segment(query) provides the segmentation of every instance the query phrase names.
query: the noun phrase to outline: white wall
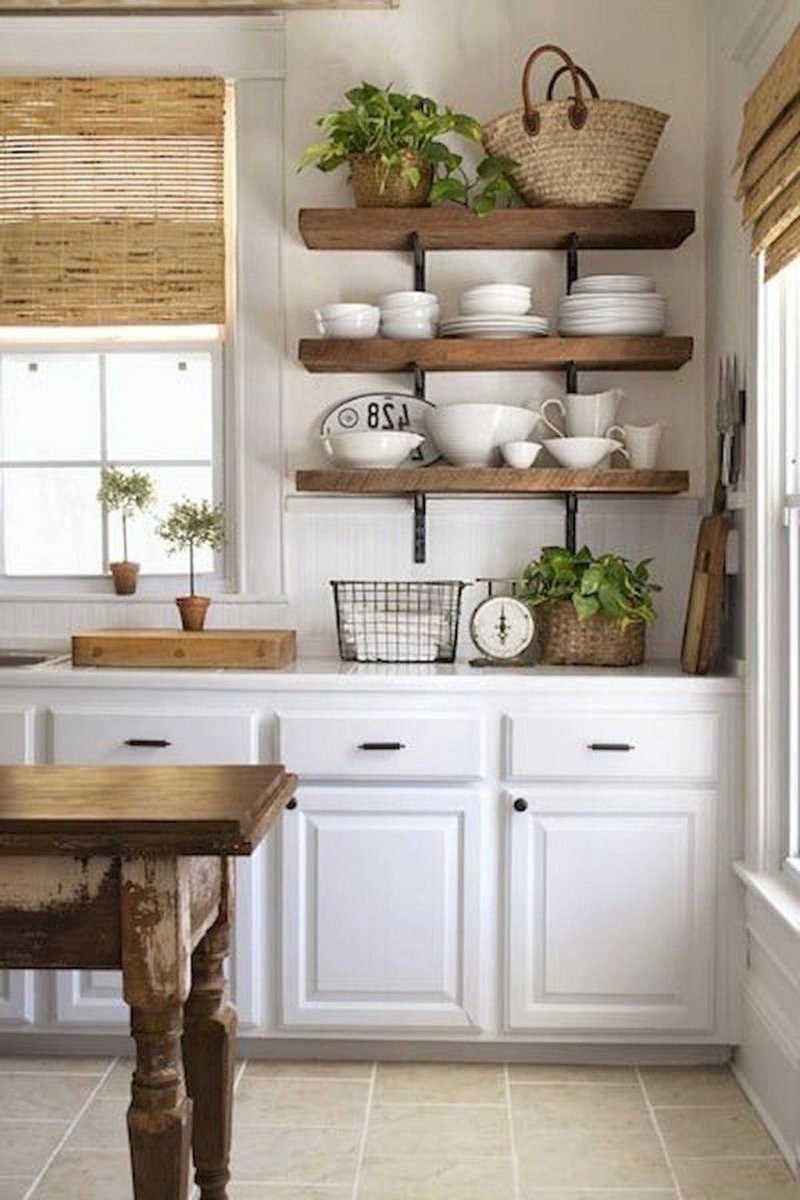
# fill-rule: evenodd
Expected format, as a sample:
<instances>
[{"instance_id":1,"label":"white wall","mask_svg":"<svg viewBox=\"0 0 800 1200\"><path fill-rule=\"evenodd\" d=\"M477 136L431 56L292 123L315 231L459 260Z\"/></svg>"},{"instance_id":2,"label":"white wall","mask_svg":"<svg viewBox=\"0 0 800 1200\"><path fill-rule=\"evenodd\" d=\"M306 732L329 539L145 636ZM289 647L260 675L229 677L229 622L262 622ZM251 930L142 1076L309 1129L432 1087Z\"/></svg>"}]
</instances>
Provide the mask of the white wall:
<instances>
[{"instance_id":1,"label":"white wall","mask_svg":"<svg viewBox=\"0 0 800 1200\"><path fill-rule=\"evenodd\" d=\"M213 611L216 623L295 625L305 652L332 651L334 634L326 581L333 577L514 574L542 543L563 539L563 520L555 502L434 500L431 505L429 563L424 570L411 566L411 518L403 502L330 500L292 495L294 469L322 462L314 438L322 414L340 398L377 387L408 387L406 377L309 376L295 360L297 337L313 333L310 310L323 299L374 297L388 288L409 286L410 264L404 255L309 252L295 233L298 207L352 203L345 174L295 173L291 166L314 135L314 118L338 103L344 90L363 77L418 89L485 119L516 105L525 52L546 40L563 44L591 71L602 94L640 100L672 114L637 204L696 208L699 231L677 252L586 253L581 270L641 270L654 275L669 301L669 331L696 337L695 359L678 373L582 376L581 390L620 385L627 394L623 415L636 422L663 417L671 424L663 445L663 466L689 468L693 498L706 492L704 337L705 240L704 229L706 66L705 5L691 0L507 0L403 0L399 10L366 13L299 12L286 17L287 65L285 103L286 177L283 282L286 305L286 355L283 395L286 489L285 556L287 605L217 605ZM661 657L677 655L698 510L697 500L600 500L583 503L578 535L600 549L655 556L655 573L665 585L660 619L651 639L651 652ZM553 317L564 279L564 257L557 254L458 254L431 256L430 282L450 308L463 285L502 277L532 283L537 309ZM93 625L172 623L170 605L0 605L0 634L59 633ZM533 401L564 390L563 377L537 374L457 375L429 375L429 395L436 401L466 397Z\"/></svg>"}]
</instances>

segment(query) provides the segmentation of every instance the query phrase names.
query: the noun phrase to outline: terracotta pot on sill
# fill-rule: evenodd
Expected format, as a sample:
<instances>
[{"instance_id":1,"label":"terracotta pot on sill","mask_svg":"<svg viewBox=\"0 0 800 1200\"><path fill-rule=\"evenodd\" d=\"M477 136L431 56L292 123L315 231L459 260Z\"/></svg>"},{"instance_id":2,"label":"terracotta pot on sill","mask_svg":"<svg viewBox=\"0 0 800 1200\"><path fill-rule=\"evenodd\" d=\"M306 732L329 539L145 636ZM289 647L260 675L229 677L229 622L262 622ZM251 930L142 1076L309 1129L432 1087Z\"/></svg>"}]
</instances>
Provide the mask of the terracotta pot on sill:
<instances>
[{"instance_id":1,"label":"terracotta pot on sill","mask_svg":"<svg viewBox=\"0 0 800 1200\"><path fill-rule=\"evenodd\" d=\"M131 595L136 592L140 567L139 563L128 561L109 562L109 568L112 575L115 591L119 595Z\"/></svg>"},{"instance_id":2,"label":"terracotta pot on sill","mask_svg":"<svg viewBox=\"0 0 800 1200\"><path fill-rule=\"evenodd\" d=\"M209 597L196 595L175 598L180 612L183 629L187 631L202 631L211 601Z\"/></svg>"}]
</instances>

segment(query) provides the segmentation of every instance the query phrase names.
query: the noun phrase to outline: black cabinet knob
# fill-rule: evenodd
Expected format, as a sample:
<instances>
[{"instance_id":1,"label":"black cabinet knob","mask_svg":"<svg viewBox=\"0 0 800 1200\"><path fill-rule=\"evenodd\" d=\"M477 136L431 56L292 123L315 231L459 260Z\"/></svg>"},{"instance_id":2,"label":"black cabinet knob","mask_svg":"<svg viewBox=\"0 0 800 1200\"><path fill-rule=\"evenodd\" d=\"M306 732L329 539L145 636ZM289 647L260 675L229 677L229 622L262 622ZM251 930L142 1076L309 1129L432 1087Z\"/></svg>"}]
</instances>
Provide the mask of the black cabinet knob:
<instances>
[{"instance_id":1,"label":"black cabinet knob","mask_svg":"<svg viewBox=\"0 0 800 1200\"><path fill-rule=\"evenodd\" d=\"M298 802L296 798L293 797L287 801L286 808L289 810L293 810L297 808Z\"/></svg>"},{"instance_id":2,"label":"black cabinet knob","mask_svg":"<svg viewBox=\"0 0 800 1200\"><path fill-rule=\"evenodd\" d=\"M525 812L528 808L528 802L523 798L519 798L514 801L513 806L516 812Z\"/></svg>"},{"instance_id":3,"label":"black cabinet knob","mask_svg":"<svg viewBox=\"0 0 800 1200\"><path fill-rule=\"evenodd\" d=\"M171 741L161 738L130 738L125 740L124 744L131 747L158 748L166 748L171 745Z\"/></svg>"}]
</instances>

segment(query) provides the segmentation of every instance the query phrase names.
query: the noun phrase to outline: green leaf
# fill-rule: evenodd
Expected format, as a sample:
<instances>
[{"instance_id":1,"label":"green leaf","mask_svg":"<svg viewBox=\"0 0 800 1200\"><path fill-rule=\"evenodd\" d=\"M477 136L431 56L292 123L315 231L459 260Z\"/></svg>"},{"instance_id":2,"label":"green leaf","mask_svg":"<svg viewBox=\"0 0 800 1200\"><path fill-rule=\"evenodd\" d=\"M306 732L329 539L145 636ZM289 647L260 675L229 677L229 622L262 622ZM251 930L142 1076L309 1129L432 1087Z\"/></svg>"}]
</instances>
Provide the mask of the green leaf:
<instances>
[{"instance_id":1,"label":"green leaf","mask_svg":"<svg viewBox=\"0 0 800 1200\"><path fill-rule=\"evenodd\" d=\"M579 594L575 594L572 598L573 606L580 622L585 623L589 618L597 613L600 609L600 603L596 596L583 596Z\"/></svg>"},{"instance_id":2,"label":"green leaf","mask_svg":"<svg viewBox=\"0 0 800 1200\"><path fill-rule=\"evenodd\" d=\"M432 205L437 205L449 202L463 202L466 194L465 185L460 180L450 177L436 180L432 186L429 196L429 200Z\"/></svg>"}]
</instances>

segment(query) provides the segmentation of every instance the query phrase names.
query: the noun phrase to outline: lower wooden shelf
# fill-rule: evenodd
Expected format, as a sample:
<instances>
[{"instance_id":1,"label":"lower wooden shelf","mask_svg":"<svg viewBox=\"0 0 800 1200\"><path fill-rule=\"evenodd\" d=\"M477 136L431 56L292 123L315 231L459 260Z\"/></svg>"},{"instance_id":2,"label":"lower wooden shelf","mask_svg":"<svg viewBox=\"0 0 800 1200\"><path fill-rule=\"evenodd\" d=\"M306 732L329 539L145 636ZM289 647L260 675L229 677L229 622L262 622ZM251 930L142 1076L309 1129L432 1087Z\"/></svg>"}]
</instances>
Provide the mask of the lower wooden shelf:
<instances>
[{"instance_id":1,"label":"lower wooden shelf","mask_svg":"<svg viewBox=\"0 0 800 1200\"><path fill-rule=\"evenodd\" d=\"M543 495L551 493L670 495L686 491L689 486L689 472L681 470L668 471L612 469L571 470L562 468L532 468L526 471L500 467L466 468L434 465L424 468L368 469L314 469L297 471L296 481L297 491L371 495L399 495L461 493L525 495Z\"/></svg>"}]
</instances>

